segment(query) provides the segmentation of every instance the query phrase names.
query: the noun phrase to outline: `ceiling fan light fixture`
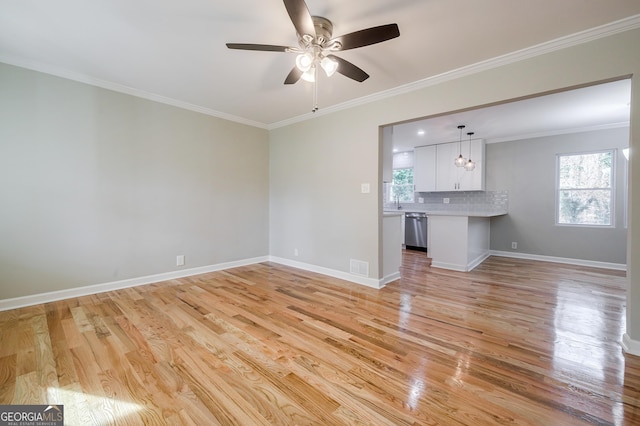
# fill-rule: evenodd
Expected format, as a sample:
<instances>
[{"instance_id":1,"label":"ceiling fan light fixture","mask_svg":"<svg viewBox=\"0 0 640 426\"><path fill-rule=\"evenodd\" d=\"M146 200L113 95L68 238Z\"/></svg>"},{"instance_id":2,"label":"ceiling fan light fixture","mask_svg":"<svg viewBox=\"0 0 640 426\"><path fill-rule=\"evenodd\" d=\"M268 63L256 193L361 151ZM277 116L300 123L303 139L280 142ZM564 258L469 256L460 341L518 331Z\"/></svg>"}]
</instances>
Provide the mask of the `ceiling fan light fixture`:
<instances>
[{"instance_id":1,"label":"ceiling fan light fixture","mask_svg":"<svg viewBox=\"0 0 640 426\"><path fill-rule=\"evenodd\" d=\"M316 70L315 66L312 66L304 72L301 77L302 80L313 83L316 81L315 78L315 70Z\"/></svg>"},{"instance_id":2,"label":"ceiling fan light fixture","mask_svg":"<svg viewBox=\"0 0 640 426\"><path fill-rule=\"evenodd\" d=\"M306 52L297 56L295 62L298 69L303 72L307 72L312 66L314 62L314 58L312 54L308 52Z\"/></svg>"},{"instance_id":3,"label":"ceiling fan light fixture","mask_svg":"<svg viewBox=\"0 0 640 426\"><path fill-rule=\"evenodd\" d=\"M320 63L327 76L327 77L331 77L336 71L338 67L338 62L331 59L327 57L324 57L321 61Z\"/></svg>"},{"instance_id":4,"label":"ceiling fan light fixture","mask_svg":"<svg viewBox=\"0 0 640 426\"><path fill-rule=\"evenodd\" d=\"M226 43L227 48L231 49L275 52L296 53L295 65L284 80L285 85L295 84L300 79L314 83L314 105L312 112L317 111L317 94L318 68L322 68L328 77L337 72L357 82L362 82L369 78L368 74L358 67L350 62L337 56L330 54L326 58L325 53L335 52L363 47L387 41L400 36L398 25L394 23L367 28L333 38L333 23L327 18L311 15L305 0L284 0L284 6L295 29L298 41L298 47L278 45L246 43Z\"/></svg>"}]
</instances>

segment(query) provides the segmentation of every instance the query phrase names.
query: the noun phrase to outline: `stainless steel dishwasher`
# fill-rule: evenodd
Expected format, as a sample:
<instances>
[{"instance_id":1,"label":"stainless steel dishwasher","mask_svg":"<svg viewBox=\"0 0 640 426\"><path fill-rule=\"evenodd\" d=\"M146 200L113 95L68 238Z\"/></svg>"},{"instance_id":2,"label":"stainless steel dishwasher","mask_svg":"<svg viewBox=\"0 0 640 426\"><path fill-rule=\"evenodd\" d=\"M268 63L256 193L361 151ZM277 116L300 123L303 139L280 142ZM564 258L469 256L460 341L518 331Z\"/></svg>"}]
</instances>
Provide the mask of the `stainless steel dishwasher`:
<instances>
[{"instance_id":1,"label":"stainless steel dishwasher","mask_svg":"<svg viewBox=\"0 0 640 426\"><path fill-rule=\"evenodd\" d=\"M423 251L427 252L427 218L426 213L416 212L407 212L405 215L405 245L407 249L410 249Z\"/></svg>"}]
</instances>

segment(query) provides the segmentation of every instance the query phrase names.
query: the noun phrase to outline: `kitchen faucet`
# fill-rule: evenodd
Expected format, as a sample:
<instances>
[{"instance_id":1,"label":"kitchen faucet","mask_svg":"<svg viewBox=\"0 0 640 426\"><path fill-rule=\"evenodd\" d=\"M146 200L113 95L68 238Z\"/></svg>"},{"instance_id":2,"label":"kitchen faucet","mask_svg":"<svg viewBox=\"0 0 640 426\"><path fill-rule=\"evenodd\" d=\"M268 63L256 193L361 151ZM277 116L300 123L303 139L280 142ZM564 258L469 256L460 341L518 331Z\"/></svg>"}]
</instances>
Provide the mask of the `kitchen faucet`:
<instances>
[{"instance_id":1,"label":"kitchen faucet","mask_svg":"<svg viewBox=\"0 0 640 426\"><path fill-rule=\"evenodd\" d=\"M397 195L395 196L396 202L396 204L395 202L397 209L397 210L401 210L402 208L402 206L400 204L400 199L399 195Z\"/></svg>"}]
</instances>

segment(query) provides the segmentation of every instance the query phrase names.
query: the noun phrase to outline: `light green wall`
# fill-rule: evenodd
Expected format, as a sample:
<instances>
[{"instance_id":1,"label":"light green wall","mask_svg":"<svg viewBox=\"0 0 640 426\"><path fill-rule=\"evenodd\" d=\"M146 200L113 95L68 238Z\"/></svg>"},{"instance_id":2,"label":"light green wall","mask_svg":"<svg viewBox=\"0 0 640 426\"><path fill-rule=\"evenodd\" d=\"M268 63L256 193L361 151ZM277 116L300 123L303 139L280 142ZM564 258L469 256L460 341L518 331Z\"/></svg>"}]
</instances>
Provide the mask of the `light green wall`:
<instances>
[{"instance_id":1,"label":"light green wall","mask_svg":"<svg viewBox=\"0 0 640 426\"><path fill-rule=\"evenodd\" d=\"M379 159L378 126L416 118L425 117L551 91L632 75L631 136L632 150L640 146L640 91L636 76L640 75L640 55L633 54L640 43L640 30L632 30L437 84L418 90L326 115L304 122L270 131L271 194L270 251L273 255L347 272L350 257L370 262L373 279L378 277L381 252L379 225L382 207L380 189L368 196L359 193L359 183L381 181L381 169ZM628 334L636 341L640 340L640 226L633 226L633 222L640 223L640 186L631 187L628 263L630 285L628 309ZM296 244L303 244L307 255L301 259L293 258L292 251ZM640 170L640 157L631 155L630 178L634 177L634 170ZM326 234L334 230L347 231L328 238Z\"/></svg>"},{"instance_id":2,"label":"light green wall","mask_svg":"<svg viewBox=\"0 0 640 426\"><path fill-rule=\"evenodd\" d=\"M624 225L624 201L626 161L621 150L629 145L629 128L621 128L552 136L491 144L486 145L487 190L509 190L509 215L493 218L491 222L491 250L568 258L626 265L627 231ZM556 155L604 150L617 149L614 200L614 226L605 228L555 226ZM518 242L518 250L511 250L511 242Z\"/></svg>"},{"instance_id":3,"label":"light green wall","mask_svg":"<svg viewBox=\"0 0 640 426\"><path fill-rule=\"evenodd\" d=\"M7 65L0 65L0 299L4 299L176 271L176 255L186 255L186 269L268 255L268 131Z\"/></svg>"}]
</instances>

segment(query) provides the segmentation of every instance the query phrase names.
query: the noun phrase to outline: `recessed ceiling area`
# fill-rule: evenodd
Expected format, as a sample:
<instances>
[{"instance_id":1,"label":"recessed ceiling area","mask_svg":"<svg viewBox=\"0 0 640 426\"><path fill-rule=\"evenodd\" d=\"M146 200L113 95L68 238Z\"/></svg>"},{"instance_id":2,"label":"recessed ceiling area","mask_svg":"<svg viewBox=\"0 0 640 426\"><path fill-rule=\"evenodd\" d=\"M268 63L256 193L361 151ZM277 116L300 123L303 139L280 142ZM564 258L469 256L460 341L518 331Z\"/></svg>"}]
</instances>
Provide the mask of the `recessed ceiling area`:
<instances>
[{"instance_id":1,"label":"recessed ceiling area","mask_svg":"<svg viewBox=\"0 0 640 426\"><path fill-rule=\"evenodd\" d=\"M464 125L463 138L467 138L466 132L474 132L473 138L484 139L486 143L493 143L565 133L628 126L630 118L631 79L625 79L566 91L449 114L393 125L393 147L396 152L409 151L418 146L458 141L460 136L458 125Z\"/></svg>"}]
</instances>

